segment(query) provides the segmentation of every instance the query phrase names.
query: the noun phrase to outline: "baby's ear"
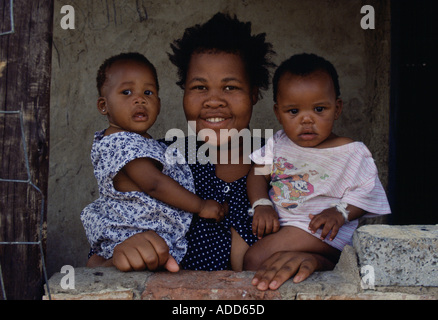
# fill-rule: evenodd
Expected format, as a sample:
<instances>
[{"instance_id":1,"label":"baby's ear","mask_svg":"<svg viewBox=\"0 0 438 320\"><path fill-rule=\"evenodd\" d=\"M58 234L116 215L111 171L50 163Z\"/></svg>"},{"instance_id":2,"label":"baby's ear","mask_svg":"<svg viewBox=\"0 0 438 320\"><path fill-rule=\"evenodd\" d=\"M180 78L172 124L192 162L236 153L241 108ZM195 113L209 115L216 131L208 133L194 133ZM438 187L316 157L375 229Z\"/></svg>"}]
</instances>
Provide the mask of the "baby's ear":
<instances>
[{"instance_id":1,"label":"baby's ear","mask_svg":"<svg viewBox=\"0 0 438 320\"><path fill-rule=\"evenodd\" d=\"M102 97L99 97L97 101L97 108L99 112L103 115L107 115L106 98Z\"/></svg>"},{"instance_id":2,"label":"baby's ear","mask_svg":"<svg viewBox=\"0 0 438 320\"><path fill-rule=\"evenodd\" d=\"M336 107L335 116L335 120L337 120L340 116L342 112L343 107L343 103L342 99L338 98L336 101Z\"/></svg>"}]
</instances>

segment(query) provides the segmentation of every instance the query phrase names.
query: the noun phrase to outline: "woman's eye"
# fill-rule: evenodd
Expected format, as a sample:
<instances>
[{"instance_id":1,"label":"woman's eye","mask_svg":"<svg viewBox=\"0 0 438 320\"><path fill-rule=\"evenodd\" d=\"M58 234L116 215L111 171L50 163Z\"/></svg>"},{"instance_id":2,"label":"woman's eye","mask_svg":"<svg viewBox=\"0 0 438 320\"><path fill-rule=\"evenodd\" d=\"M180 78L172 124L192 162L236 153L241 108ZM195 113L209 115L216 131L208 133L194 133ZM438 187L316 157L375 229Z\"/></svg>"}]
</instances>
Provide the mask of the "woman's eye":
<instances>
[{"instance_id":1,"label":"woman's eye","mask_svg":"<svg viewBox=\"0 0 438 320\"><path fill-rule=\"evenodd\" d=\"M206 86L200 85L195 85L191 87L191 90L203 91L206 90Z\"/></svg>"},{"instance_id":2,"label":"woman's eye","mask_svg":"<svg viewBox=\"0 0 438 320\"><path fill-rule=\"evenodd\" d=\"M235 90L238 88L235 86L228 85L230 86L226 86L225 89L226 91L230 91Z\"/></svg>"},{"instance_id":3,"label":"woman's eye","mask_svg":"<svg viewBox=\"0 0 438 320\"><path fill-rule=\"evenodd\" d=\"M323 107L315 107L314 111L315 110L318 114L319 113L323 112L325 108Z\"/></svg>"},{"instance_id":4,"label":"woman's eye","mask_svg":"<svg viewBox=\"0 0 438 320\"><path fill-rule=\"evenodd\" d=\"M130 95L132 93L131 90L123 90L122 93L124 95Z\"/></svg>"}]
</instances>

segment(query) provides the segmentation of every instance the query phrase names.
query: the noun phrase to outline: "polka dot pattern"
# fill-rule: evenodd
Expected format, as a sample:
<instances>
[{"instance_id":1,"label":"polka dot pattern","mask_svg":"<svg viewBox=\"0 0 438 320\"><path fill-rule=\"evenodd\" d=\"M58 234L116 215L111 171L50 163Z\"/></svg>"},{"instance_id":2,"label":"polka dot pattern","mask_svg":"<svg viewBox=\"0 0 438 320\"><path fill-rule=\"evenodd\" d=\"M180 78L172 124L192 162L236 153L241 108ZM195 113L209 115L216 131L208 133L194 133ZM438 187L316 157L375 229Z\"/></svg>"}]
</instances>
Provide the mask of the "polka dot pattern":
<instances>
[{"instance_id":1,"label":"polka dot pattern","mask_svg":"<svg viewBox=\"0 0 438 320\"><path fill-rule=\"evenodd\" d=\"M196 194L204 199L213 199L221 203L227 202L230 210L222 222L216 223L215 221L201 218L195 215L192 221L189 231L186 235L188 242L188 248L187 253L180 265L185 269L213 271L230 269L231 235L231 227L235 229L239 234L250 246L258 240L252 233L252 219L247 213L250 204L247 196L246 187L246 175L235 181L228 183L216 177L214 165L210 163L202 164L197 163L193 164L189 164L194 178ZM186 147L188 159L195 159L195 154L189 154L191 150L188 150L186 141ZM203 143L197 143L196 151Z\"/></svg>"}]
</instances>

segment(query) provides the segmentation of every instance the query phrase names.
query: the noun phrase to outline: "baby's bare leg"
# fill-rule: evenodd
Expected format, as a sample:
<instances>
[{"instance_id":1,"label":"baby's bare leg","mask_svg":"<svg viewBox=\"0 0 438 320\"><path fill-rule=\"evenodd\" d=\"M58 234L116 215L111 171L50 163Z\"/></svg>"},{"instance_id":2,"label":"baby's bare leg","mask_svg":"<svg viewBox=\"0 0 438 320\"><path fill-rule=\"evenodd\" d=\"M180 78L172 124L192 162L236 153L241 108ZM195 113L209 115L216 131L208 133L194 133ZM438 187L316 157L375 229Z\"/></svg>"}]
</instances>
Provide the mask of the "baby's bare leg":
<instances>
[{"instance_id":1,"label":"baby's bare leg","mask_svg":"<svg viewBox=\"0 0 438 320\"><path fill-rule=\"evenodd\" d=\"M244 270L258 270L262 263L274 253L282 251L294 251L316 253L320 254L330 259L333 258L337 259L340 253L338 250L325 243L321 240L310 234L296 227L290 226L284 226L277 233L271 234L261 239L248 249L245 255L244 262Z\"/></svg>"}]
</instances>

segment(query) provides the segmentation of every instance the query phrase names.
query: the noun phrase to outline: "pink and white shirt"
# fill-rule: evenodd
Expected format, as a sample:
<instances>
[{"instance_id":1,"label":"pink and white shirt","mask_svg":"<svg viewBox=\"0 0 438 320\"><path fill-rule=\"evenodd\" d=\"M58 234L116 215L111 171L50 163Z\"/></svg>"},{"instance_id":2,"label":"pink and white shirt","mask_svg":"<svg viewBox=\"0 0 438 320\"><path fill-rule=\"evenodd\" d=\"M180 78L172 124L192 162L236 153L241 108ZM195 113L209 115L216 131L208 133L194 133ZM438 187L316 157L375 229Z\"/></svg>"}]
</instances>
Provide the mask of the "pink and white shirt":
<instances>
[{"instance_id":1,"label":"pink and white shirt","mask_svg":"<svg viewBox=\"0 0 438 320\"><path fill-rule=\"evenodd\" d=\"M362 142L354 142L337 147L324 149L300 147L290 140L282 129L269 139L264 147L254 152L250 157L257 164L271 165L271 188L269 193L278 213L281 226L295 226L308 232L308 226L310 222L309 214L317 215L324 210L342 202L356 206L366 211L366 217L391 213L386 195L378 176L377 168L370 152ZM352 235L358 224L358 220L353 220L342 227L333 241L325 240L328 244L341 250L347 244L351 244ZM313 235L320 237L321 229Z\"/></svg>"}]
</instances>

